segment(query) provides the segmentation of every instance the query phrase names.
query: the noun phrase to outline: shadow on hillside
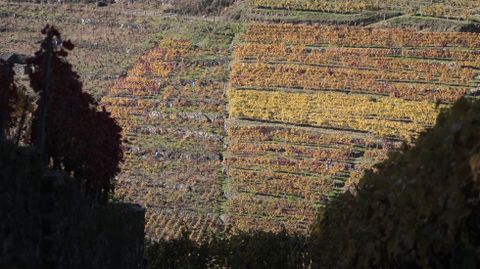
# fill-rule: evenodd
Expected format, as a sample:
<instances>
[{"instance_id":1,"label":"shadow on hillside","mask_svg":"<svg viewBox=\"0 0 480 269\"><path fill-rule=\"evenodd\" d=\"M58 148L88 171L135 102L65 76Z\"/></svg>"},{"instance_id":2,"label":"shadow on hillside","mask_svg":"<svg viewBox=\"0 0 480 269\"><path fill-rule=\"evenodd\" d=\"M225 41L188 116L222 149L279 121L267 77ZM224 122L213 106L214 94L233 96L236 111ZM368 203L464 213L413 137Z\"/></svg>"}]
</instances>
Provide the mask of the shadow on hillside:
<instances>
[{"instance_id":1,"label":"shadow on hillside","mask_svg":"<svg viewBox=\"0 0 480 269\"><path fill-rule=\"evenodd\" d=\"M392 152L387 160L377 165L375 171L368 171L358 185L354 194L346 193L320 213L318 221L312 229L312 250L314 262L313 268L478 268L480 263L480 185L477 179L480 171L480 102L461 98L450 110L445 110L439 115L435 126L419 137L414 146L406 146L398 152Z\"/></svg>"},{"instance_id":2,"label":"shadow on hillside","mask_svg":"<svg viewBox=\"0 0 480 269\"><path fill-rule=\"evenodd\" d=\"M398 152L392 152L387 160L377 165L374 171L367 171L353 194L348 192L342 195L322 211L309 237L290 235L285 232L278 234L264 232L242 233L228 237L214 236L207 242L198 244L189 240L186 232L181 239L146 244L146 257L151 269L165 268L454 268L477 268L480 263L480 186L478 178L480 174L480 103L462 98L450 109L442 112L433 128L420 136L415 146L405 146Z\"/></svg>"},{"instance_id":3,"label":"shadow on hillside","mask_svg":"<svg viewBox=\"0 0 480 269\"><path fill-rule=\"evenodd\" d=\"M109 203L102 204L89 199L82 190L80 181L70 177L63 171L47 171L41 161L40 154L32 147L22 147L0 140L0 268L20 268L24 269L51 268L63 268L78 269L82 268L121 269L142 268L144 240L144 210L140 207L131 204Z\"/></svg>"}]
</instances>

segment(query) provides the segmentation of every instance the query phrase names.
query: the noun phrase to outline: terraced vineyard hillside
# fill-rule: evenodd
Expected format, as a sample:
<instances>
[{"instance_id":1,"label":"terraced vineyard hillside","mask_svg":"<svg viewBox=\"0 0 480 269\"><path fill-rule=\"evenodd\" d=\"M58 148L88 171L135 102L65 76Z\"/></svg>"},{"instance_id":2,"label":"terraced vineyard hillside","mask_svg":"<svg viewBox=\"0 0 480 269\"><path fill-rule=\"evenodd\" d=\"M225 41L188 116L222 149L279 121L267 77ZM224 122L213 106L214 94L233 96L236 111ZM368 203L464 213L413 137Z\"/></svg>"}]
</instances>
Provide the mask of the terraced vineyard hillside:
<instances>
[{"instance_id":1,"label":"terraced vineyard hillside","mask_svg":"<svg viewBox=\"0 0 480 269\"><path fill-rule=\"evenodd\" d=\"M224 89L228 80L228 46L231 39L228 27L224 32L208 33L206 39L216 45L204 47L194 45L191 40L165 38L159 45L139 60L125 78L120 79L116 85L111 88L108 95L102 101L109 109L124 129L126 159L116 185L116 195L128 201L140 203L147 208L146 234L153 239L178 237L184 230L189 229L191 239L198 240L221 227L221 206L223 202L222 183L222 153L224 149L224 130L225 106Z\"/></svg>"},{"instance_id":2,"label":"terraced vineyard hillside","mask_svg":"<svg viewBox=\"0 0 480 269\"><path fill-rule=\"evenodd\" d=\"M324 206L340 192L353 187L366 169L385 158L388 152L415 138L420 132L433 125L438 111L464 95L475 95L479 92L480 66L480 34L420 32L410 30L349 27L253 24L239 37L235 47L229 75L229 38L220 39L200 47L185 39L165 39L138 62L125 78L120 79L103 101L122 125L127 139L125 146L127 157L117 184L117 195L129 201L142 203L147 209L147 234L151 239L178 237L183 229L189 229L192 239L200 240L212 232L231 226L235 230L260 230L307 232L319 207ZM228 100L223 96L229 77ZM229 118L224 128L227 106Z\"/></svg>"},{"instance_id":3,"label":"terraced vineyard hillside","mask_svg":"<svg viewBox=\"0 0 480 269\"><path fill-rule=\"evenodd\" d=\"M352 27L273 25L250 25L235 48L228 94L229 107L228 134L228 149L225 155L230 187L226 210L231 224L240 229L252 229L306 231L315 216L316 209L345 188L354 185L365 170L384 158L389 150L399 147L402 141L409 142L425 129L433 125L439 111L462 95L476 95L480 89L480 35L454 32L446 33L420 32L398 29L375 29Z\"/></svg>"},{"instance_id":4,"label":"terraced vineyard hillside","mask_svg":"<svg viewBox=\"0 0 480 269\"><path fill-rule=\"evenodd\" d=\"M231 23L225 28L215 26L215 22L189 20L186 27L171 38L164 38L157 46L138 61L125 77L119 79L102 101L123 126L127 156L117 183L117 196L129 201L140 203L147 208L147 236L154 239L179 237L183 230L189 230L191 239L202 240L211 232L230 230L254 230L307 232L319 209L347 189L353 189L365 170L386 158L388 152L414 140L418 134L434 124L438 112L461 96L478 94L480 90L480 35L475 33L418 31L398 28L384 28L379 24L368 28L340 26L315 26L284 24L251 24L235 39L233 53L230 47L235 32ZM427 5L420 4L406 10L407 2L371 1L363 7L349 6L352 10L339 9L350 1L336 1L326 5L323 1L309 1L310 7L301 6L302 1L259 1L248 2L264 12L275 14L291 12L327 14L328 19L339 24L366 24L374 17L373 21L406 14L426 15ZM476 20L478 10L475 2L466 1L459 9L451 1L443 4L452 6L447 13L428 15L449 18L444 21L458 25ZM470 13L461 13L462 8Z\"/></svg>"},{"instance_id":5,"label":"terraced vineyard hillside","mask_svg":"<svg viewBox=\"0 0 480 269\"><path fill-rule=\"evenodd\" d=\"M106 7L85 3L54 4L17 1L0 2L0 52L31 55L37 48L41 30L47 23L53 24L76 45L69 58L84 83L84 88L102 102L123 127L125 160L116 184L116 196L127 201L139 203L147 208L146 235L152 239L172 239L188 229L191 239L198 241L207 237L209 232L259 229L273 231L307 232L319 208L330 202L338 193L354 188L364 171L385 158L388 152L414 140L418 134L432 125L439 111L461 96L480 94L480 0L425 1L421 0L240 0L226 9L223 16L201 16L174 14L163 1L119 1ZM245 31L234 37L245 26Z\"/></svg>"}]
</instances>

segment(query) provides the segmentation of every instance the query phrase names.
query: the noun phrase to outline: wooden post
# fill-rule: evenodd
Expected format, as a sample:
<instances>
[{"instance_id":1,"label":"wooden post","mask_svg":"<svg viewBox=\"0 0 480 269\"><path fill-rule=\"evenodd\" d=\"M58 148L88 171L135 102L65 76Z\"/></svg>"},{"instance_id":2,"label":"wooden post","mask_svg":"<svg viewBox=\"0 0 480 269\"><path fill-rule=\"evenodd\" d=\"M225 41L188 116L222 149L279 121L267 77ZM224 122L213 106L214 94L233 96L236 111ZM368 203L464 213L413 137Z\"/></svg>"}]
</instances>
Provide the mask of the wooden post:
<instances>
[{"instance_id":1,"label":"wooden post","mask_svg":"<svg viewBox=\"0 0 480 269\"><path fill-rule=\"evenodd\" d=\"M24 106L20 122L18 128L15 140L16 145L20 145L19 144L21 137L22 130L25 124L27 111L28 109L29 98L27 95L25 98Z\"/></svg>"},{"instance_id":2,"label":"wooden post","mask_svg":"<svg viewBox=\"0 0 480 269\"><path fill-rule=\"evenodd\" d=\"M9 83L8 81L10 73L10 69L9 64L10 63L6 62L2 71L3 73L3 81L1 89L0 104L2 109L0 111L0 141L1 141L5 140L6 136L6 122L8 106Z\"/></svg>"},{"instance_id":3,"label":"wooden post","mask_svg":"<svg viewBox=\"0 0 480 269\"><path fill-rule=\"evenodd\" d=\"M52 41L53 43L53 35L50 30L47 34L46 42L47 50L45 55L44 64L43 90L42 99L40 105L40 118L38 128L38 132L37 147L40 151L41 154L44 161L48 162L48 155L45 148L46 138L46 123L48 100L49 89L51 77L51 60L53 52Z\"/></svg>"}]
</instances>

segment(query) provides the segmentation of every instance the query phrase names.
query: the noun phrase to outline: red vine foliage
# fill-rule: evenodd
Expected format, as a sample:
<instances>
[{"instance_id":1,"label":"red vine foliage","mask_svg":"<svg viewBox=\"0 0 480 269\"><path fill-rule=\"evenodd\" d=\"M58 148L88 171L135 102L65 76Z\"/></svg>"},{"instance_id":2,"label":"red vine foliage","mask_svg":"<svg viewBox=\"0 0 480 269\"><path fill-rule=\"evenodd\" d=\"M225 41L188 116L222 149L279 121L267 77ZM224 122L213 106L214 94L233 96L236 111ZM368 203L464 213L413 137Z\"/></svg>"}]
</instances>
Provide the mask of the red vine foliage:
<instances>
[{"instance_id":1,"label":"red vine foliage","mask_svg":"<svg viewBox=\"0 0 480 269\"><path fill-rule=\"evenodd\" d=\"M48 48L47 37L41 44L41 48L29 62L35 69L30 75L30 82L33 89L40 95L40 99L37 103L39 108L34 112L31 141L35 144L39 143L40 136L38 127L41 122L41 114L40 107L43 99L47 97L45 128L45 149L49 162L53 169L63 169L78 178L84 181L86 190L89 195L104 200L108 198L109 193L113 192L113 179L119 171L119 164L123 158L123 153L121 147L121 129L115 121L105 109L98 111L98 104L91 95L82 90L82 84L78 74L72 70L72 65L67 62L68 51L73 50L74 46L70 41L62 41L60 33L53 27L48 25L42 30L43 34L51 33L53 37L53 48L50 64L51 72L47 73L45 62ZM45 82L45 77L49 78L48 87Z\"/></svg>"},{"instance_id":2,"label":"red vine foliage","mask_svg":"<svg viewBox=\"0 0 480 269\"><path fill-rule=\"evenodd\" d=\"M13 69L13 64L0 59L0 132L4 132L14 124L14 119L13 115L16 109L16 105L19 103L19 98L16 85L14 79L15 73ZM0 138L4 134L0 134Z\"/></svg>"}]
</instances>

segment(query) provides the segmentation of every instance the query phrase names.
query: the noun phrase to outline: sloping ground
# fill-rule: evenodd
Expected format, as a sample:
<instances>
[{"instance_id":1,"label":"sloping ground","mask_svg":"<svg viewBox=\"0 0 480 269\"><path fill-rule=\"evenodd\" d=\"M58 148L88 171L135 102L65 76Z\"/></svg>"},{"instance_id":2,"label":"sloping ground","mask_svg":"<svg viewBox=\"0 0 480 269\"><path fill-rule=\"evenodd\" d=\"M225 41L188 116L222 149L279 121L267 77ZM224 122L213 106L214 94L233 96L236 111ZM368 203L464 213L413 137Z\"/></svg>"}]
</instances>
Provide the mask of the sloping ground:
<instances>
[{"instance_id":1,"label":"sloping ground","mask_svg":"<svg viewBox=\"0 0 480 269\"><path fill-rule=\"evenodd\" d=\"M209 232L222 231L225 225L236 230L283 230L306 233L315 217L317 210L347 188L353 188L364 171L385 158L390 150L400 147L402 141L410 141L434 123L438 111L462 95L475 95L479 86L479 34L418 32L410 30L346 27L275 25L251 25L240 38L233 55L234 60L230 66L228 46L232 40L206 22L198 31L207 38L199 38L182 34L186 39L165 39L139 61L109 92L103 102L124 127L127 156L116 188L118 197L147 206L147 235L153 239L178 237L185 230L189 230L191 239L202 240ZM231 67L228 94L228 120L224 129L227 101L224 94Z\"/></svg>"},{"instance_id":2,"label":"sloping ground","mask_svg":"<svg viewBox=\"0 0 480 269\"><path fill-rule=\"evenodd\" d=\"M388 151L399 146L401 141L410 141L434 123L439 110L463 95L474 95L478 93L480 69L480 35L463 33L438 33L396 29L389 30L348 27L273 25L253 25L248 28L235 49L228 94L229 101L228 142L226 162L229 179L229 198L226 205L230 224L242 230L259 228L269 230L307 231L318 207L326 203L345 187L354 185L363 172L385 157Z\"/></svg>"},{"instance_id":3,"label":"sloping ground","mask_svg":"<svg viewBox=\"0 0 480 269\"><path fill-rule=\"evenodd\" d=\"M71 40L76 46L69 56L69 60L81 77L85 89L99 99L105 94L105 90L116 80L117 76L124 73L142 55L151 48L159 29L166 29L168 21L157 20L153 18L147 18L140 15L126 15L122 9L116 7L98 8L93 5L72 4L64 5L42 4L7 2L0 2L0 53L17 53L32 55L39 47L38 41L43 37L40 32L47 24L54 25L62 34L62 38Z\"/></svg>"},{"instance_id":4,"label":"sloping ground","mask_svg":"<svg viewBox=\"0 0 480 269\"><path fill-rule=\"evenodd\" d=\"M147 208L146 225L146 233L151 239L172 238L180 236L183 230L189 230L191 239L198 240L223 226L221 219L223 196L221 184L223 180L222 167L224 144L224 130L225 106L224 89L228 80L229 46L231 35L229 28L215 32L208 23L205 29L212 32L205 33L205 39L213 44L197 46L187 39L165 39L154 49L142 57L129 72L127 76L121 79L111 88L107 97L102 100L124 129L126 159L116 185L116 194L126 200L140 203Z\"/></svg>"},{"instance_id":5,"label":"sloping ground","mask_svg":"<svg viewBox=\"0 0 480 269\"><path fill-rule=\"evenodd\" d=\"M322 206L339 193L344 191L345 181L349 178L353 180L361 176L361 171L384 158L388 150L399 146L399 142L383 140L367 134L314 127L299 126L294 124L274 123L234 118L228 121L228 151L226 155L226 164L228 168L229 198L227 202L228 223L241 230L257 229L278 231L284 228L291 232L307 232L316 215L317 207Z\"/></svg>"},{"instance_id":6,"label":"sloping ground","mask_svg":"<svg viewBox=\"0 0 480 269\"><path fill-rule=\"evenodd\" d=\"M250 22L262 22L285 23L317 24L336 25L367 25L378 22L387 20L393 17L397 17L402 15L401 13L393 11L384 11L380 12L374 11L366 11L359 13L354 13L348 14L324 12L305 10L274 9L270 8L257 8L246 3L241 3L237 9L239 14L240 12L242 20ZM231 12L233 17L235 18L235 12Z\"/></svg>"}]
</instances>

